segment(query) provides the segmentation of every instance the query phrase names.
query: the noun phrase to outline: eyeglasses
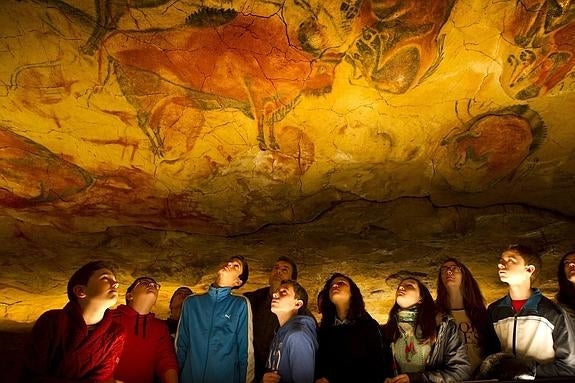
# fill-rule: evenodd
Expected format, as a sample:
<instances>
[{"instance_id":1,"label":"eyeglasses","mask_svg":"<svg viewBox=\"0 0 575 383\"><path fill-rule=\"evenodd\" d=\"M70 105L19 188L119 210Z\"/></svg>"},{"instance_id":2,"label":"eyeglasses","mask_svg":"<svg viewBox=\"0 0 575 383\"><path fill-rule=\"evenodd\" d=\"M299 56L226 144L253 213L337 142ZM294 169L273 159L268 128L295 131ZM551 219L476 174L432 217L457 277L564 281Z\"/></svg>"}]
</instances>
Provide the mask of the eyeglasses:
<instances>
[{"instance_id":1,"label":"eyeglasses","mask_svg":"<svg viewBox=\"0 0 575 383\"><path fill-rule=\"evenodd\" d=\"M457 265L452 265L448 266L442 266L440 269L440 270L442 274L452 273L457 273L461 272L461 268Z\"/></svg>"},{"instance_id":2,"label":"eyeglasses","mask_svg":"<svg viewBox=\"0 0 575 383\"><path fill-rule=\"evenodd\" d=\"M157 290L161 289L161 285L151 280L142 280L138 282L137 282L134 288L134 290L137 286L142 285L146 288L152 287L153 288Z\"/></svg>"}]
</instances>

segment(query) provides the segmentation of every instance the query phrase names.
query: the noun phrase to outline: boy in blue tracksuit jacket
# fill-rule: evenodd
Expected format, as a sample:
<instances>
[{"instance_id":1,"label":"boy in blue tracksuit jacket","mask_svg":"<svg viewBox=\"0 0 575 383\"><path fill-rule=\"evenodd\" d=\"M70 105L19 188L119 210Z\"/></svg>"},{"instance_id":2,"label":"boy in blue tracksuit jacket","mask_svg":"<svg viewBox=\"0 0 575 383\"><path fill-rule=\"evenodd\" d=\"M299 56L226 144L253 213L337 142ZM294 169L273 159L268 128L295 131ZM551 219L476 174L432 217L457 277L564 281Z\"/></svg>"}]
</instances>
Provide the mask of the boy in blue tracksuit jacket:
<instances>
[{"instance_id":1,"label":"boy in blue tracksuit jacket","mask_svg":"<svg viewBox=\"0 0 575 383\"><path fill-rule=\"evenodd\" d=\"M247 262L240 256L233 256L218 271L216 280L209 288L207 293L189 296L184 302L176 336L176 352L180 369L180 383L250 383L253 379L254 367L253 356L251 308L247 298L230 294L233 289L241 287L248 280L249 270Z\"/></svg>"}]
</instances>

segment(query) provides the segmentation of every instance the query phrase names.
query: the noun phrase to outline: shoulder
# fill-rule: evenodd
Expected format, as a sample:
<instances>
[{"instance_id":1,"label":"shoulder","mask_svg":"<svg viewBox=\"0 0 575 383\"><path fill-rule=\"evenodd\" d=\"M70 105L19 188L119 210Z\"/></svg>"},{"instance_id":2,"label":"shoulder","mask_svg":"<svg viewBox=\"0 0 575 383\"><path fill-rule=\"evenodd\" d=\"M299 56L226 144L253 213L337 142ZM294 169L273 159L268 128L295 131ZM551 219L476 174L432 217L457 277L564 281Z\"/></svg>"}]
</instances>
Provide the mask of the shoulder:
<instances>
[{"instance_id":1,"label":"shoulder","mask_svg":"<svg viewBox=\"0 0 575 383\"><path fill-rule=\"evenodd\" d=\"M67 315L65 311L61 309L56 309L47 311L40 315L40 316L36 321L33 327L36 329L49 327L60 324L62 323L62 319L66 317Z\"/></svg>"},{"instance_id":2,"label":"shoulder","mask_svg":"<svg viewBox=\"0 0 575 383\"><path fill-rule=\"evenodd\" d=\"M550 299L543 295L542 294L539 303L539 311L542 316L548 317L548 319L557 318L555 317L564 316L564 312L560 306L556 303Z\"/></svg>"},{"instance_id":3,"label":"shoulder","mask_svg":"<svg viewBox=\"0 0 575 383\"><path fill-rule=\"evenodd\" d=\"M253 291L247 292L246 291L243 295L251 301L256 301L264 299L269 295L269 287L264 287Z\"/></svg>"}]
</instances>

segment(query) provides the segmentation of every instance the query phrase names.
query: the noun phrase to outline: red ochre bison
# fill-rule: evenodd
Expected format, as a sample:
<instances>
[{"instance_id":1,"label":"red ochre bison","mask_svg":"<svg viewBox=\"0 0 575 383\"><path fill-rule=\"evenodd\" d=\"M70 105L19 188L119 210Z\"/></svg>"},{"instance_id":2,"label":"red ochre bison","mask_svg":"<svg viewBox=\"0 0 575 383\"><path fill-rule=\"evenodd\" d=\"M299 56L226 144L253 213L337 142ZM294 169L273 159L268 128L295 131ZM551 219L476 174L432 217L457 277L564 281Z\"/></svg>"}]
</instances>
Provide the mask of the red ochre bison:
<instances>
[{"instance_id":1,"label":"red ochre bison","mask_svg":"<svg viewBox=\"0 0 575 383\"><path fill-rule=\"evenodd\" d=\"M264 135L264 124L269 130L269 148L278 149L274 134L274 124L282 119L291 111L302 94L322 94L331 91L335 67L343 56L334 54L329 57L316 57L293 44L286 32L286 25L279 15L263 17L233 13L229 20L219 26L193 26L189 24L168 30L156 31L134 31L114 32L103 42L101 59L108 58L124 96L136 110L139 126L147 135L155 153L162 155L163 141L160 123L164 109L172 103L203 110L236 108L257 122L259 148L265 151L268 147Z\"/></svg>"}]
</instances>

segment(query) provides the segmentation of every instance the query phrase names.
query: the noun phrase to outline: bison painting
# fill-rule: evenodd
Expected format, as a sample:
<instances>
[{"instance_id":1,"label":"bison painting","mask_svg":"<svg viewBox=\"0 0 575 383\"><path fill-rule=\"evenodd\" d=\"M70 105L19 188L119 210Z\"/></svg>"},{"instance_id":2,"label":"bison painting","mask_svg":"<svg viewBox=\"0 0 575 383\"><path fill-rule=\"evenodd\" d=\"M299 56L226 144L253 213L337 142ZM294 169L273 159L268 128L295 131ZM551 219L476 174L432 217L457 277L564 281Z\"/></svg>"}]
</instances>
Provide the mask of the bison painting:
<instances>
[{"instance_id":1,"label":"bison painting","mask_svg":"<svg viewBox=\"0 0 575 383\"><path fill-rule=\"evenodd\" d=\"M238 14L234 11L219 11L220 17L210 18L220 21L219 25L205 26L206 15L204 10L201 27L189 16L187 24L173 29L158 31L116 31L104 40L101 51L101 62L108 62L126 99L136 109L139 127L147 134L155 153L162 155L163 137L158 124L164 109L172 102L204 110L231 108L240 110L257 123L259 147L263 150L278 148L274 135L274 124L284 118L294 107L301 96L307 94L319 95L331 91L336 66L343 56L335 54L318 57L302 49L289 39L286 24L278 14L267 17ZM269 130L269 146L264 136L264 126Z\"/></svg>"}]
</instances>

